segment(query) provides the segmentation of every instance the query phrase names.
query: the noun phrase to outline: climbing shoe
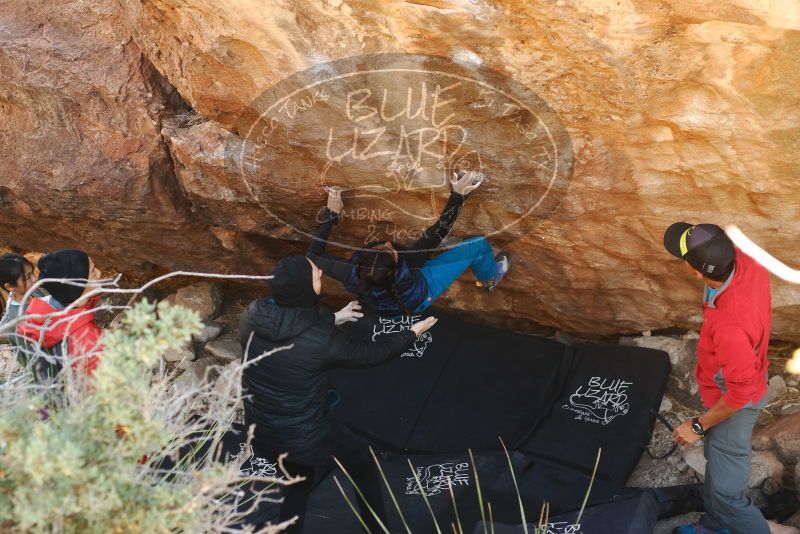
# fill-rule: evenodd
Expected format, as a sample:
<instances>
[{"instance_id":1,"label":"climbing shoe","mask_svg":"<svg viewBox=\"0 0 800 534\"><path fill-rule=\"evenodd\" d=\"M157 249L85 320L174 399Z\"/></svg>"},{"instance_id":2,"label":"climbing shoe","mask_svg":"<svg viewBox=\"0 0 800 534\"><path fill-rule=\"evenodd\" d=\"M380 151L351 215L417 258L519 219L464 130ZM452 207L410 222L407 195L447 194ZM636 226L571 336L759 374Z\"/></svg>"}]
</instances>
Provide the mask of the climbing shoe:
<instances>
[{"instance_id":1,"label":"climbing shoe","mask_svg":"<svg viewBox=\"0 0 800 534\"><path fill-rule=\"evenodd\" d=\"M730 531L727 529L716 530L710 529L706 527L698 522L693 524L685 525L677 527L673 530L673 534L730 534Z\"/></svg>"},{"instance_id":2,"label":"climbing shoe","mask_svg":"<svg viewBox=\"0 0 800 534\"><path fill-rule=\"evenodd\" d=\"M492 292L497 286L509 271L511 266L511 258L509 254L505 252L500 252L495 256L496 268L496 273L494 278L487 282L476 281L476 286L481 287L488 292Z\"/></svg>"}]
</instances>

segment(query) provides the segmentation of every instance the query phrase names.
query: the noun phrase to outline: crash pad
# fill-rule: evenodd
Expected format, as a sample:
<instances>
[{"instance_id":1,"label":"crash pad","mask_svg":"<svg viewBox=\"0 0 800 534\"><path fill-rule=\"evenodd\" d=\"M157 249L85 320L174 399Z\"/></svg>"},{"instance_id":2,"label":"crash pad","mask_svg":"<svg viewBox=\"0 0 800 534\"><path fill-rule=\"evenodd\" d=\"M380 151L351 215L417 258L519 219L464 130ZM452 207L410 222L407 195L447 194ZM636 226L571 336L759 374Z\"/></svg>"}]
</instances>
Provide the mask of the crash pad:
<instances>
[{"instance_id":1,"label":"crash pad","mask_svg":"<svg viewBox=\"0 0 800 534\"><path fill-rule=\"evenodd\" d=\"M578 511L547 517L545 530L546 534L577 534L581 533L636 534L652 534L658 518L659 505L651 492L638 492L629 497L586 508L580 518ZM519 525L512 525L479 521L474 528L471 534L484 534L492 532L496 534L519 534L526 531ZM535 523L528 523L527 532L535 532L539 525Z\"/></svg>"},{"instance_id":2,"label":"crash pad","mask_svg":"<svg viewBox=\"0 0 800 534\"><path fill-rule=\"evenodd\" d=\"M666 353L633 347L603 344L575 346L568 378L556 400L552 412L524 443L519 444L519 450L533 458L591 474L600 450L599 479L624 485L649 443L670 370L670 363Z\"/></svg>"},{"instance_id":3,"label":"crash pad","mask_svg":"<svg viewBox=\"0 0 800 534\"><path fill-rule=\"evenodd\" d=\"M413 348L389 363L373 368L336 370L331 377L331 386L339 393L340 401L333 412L336 419L384 448L401 452L432 453L473 450L500 450L500 437L509 445L526 438L546 416L567 380L573 358L571 348L551 340L473 324L437 313L438 322L435 327L420 338ZM370 339L409 327L424 316L405 316L390 319L375 317L363 321L352 333Z\"/></svg>"},{"instance_id":4,"label":"crash pad","mask_svg":"<svg viewBox=\"0 0 800 534\"><path fill-rule=\"evenodd\" d=\"M517 525L521 520L516 485L527 517L537 517L542 502L549 501L553 516L580 508L600 448L602 453L589 504L598 507L621 499L626 481L647 446L670 369L667 353L644 348L597 344L570 346L552 340L483 326L437 313L440 322L400 357L372 368L336 370L330 374L332 413L336 421L376 445L389 484L413 533L436 532L430 513L409 470L408 459L415 466L435 514L445 530L458 518L467 532L481 517L475 481L476 470L485 503L491 502L495 522ZM358 531L357 523L329 474L321 478L310 498L305 531L348 534ZM392 318L366 317L350 327L351 334L369 340L409 327L423 315ZM385 496L392 533L406 531L387 490ZM630 503L611 514L634 525L641 502L635 506ZM275 515L274 505L254 513L254 523ZM275 459L257 457L250 465L270 466ZM475 466L469 461L468 449L474 452ZM593 508L586 520L601 512ZM236 443L229 446L236 457Z\"/></svg>"}]
</instances>

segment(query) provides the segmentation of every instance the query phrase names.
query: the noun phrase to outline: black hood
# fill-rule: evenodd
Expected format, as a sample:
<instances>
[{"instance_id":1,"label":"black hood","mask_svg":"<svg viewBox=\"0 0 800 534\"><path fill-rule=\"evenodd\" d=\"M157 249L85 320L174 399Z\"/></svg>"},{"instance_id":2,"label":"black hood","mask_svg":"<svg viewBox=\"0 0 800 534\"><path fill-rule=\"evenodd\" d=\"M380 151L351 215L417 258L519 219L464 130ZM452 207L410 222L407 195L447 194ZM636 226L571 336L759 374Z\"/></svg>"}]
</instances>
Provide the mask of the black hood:
<instances>
[{"instance_id":1,"label":"black hood","mask_svg":"<svg viewBox=\"0 0 800 534\"><path fill-rule=\"evenodd\" d=\"M240 341L243 347L247 345L251 332L260 337L273 342L279 342L295 338L313 325L319 319L319 311L316 307L312 309L280 306L265 299L260 299L251 303L243 313L240 319Z\"/></svg>"}]
</instances>

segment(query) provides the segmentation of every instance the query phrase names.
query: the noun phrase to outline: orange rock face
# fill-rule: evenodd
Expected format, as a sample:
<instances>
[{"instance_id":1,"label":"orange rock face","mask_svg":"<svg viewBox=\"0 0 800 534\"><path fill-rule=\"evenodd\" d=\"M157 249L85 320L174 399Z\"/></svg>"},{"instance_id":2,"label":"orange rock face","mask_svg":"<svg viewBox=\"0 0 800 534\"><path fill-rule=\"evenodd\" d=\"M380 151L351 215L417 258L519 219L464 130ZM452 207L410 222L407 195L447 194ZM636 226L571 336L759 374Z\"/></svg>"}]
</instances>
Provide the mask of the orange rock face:
<instances>
[{"instance_id":1,"label":"orange rock face","mask_svg":"<svg viewBox=\"0 0 800 534\"><path fill-rule=\"evenodd\" d=\"M482 233L514 255L513 272L492 296L477 293L467 276L442 298L440 307L472 313L475 318L525 329L534 324L599 335L700 324L699 289L661 246L662 231L673 221L734 223L786 263L795 260L800 219L800 8L797 3L742 0L716 5L698 1L400 1L121 0L22 3L0 0L0 126L5 148L0 167L0 243L29 250L81 245L114 269L142 274L157 267L261 274L279 255L306 248L328 185L345 187L345 218L333 236L342 253L375 238L408 242L433 221L446 200L451 170L479 167L489 178L469 199L452 234L457 238ZM800 288L774 281L774 335L800 339Z\"/></svg>"}]
</instances>

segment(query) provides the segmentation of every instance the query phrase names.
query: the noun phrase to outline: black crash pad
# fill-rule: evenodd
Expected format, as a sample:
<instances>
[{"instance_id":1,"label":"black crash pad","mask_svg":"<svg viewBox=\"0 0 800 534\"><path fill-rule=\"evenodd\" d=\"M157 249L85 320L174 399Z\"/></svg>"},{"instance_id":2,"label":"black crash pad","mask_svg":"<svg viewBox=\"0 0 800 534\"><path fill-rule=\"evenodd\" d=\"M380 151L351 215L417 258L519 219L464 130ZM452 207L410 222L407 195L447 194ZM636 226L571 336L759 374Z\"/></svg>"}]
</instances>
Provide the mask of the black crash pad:
<instances>
[{"instance_id":1,"label":"black crash pad","mask_svg":"<svg viewBox=\"0 0 800 534\"><path fill-rule=\"evenodd\" d=\"M437 314L439 322L411 351L384 365L375 368L338 370L332 374L331 386L341 395L333 416L358 433L385 448L402 452L435 453L472 450L500 450L500 437L509 446L529 436L547 414L567 379L572 360L571 350L555 341L472 324ZM363 337L373 339L381 334L407 328L421 316L389 319L375 318L362 320L354 332Z\"/></svg>"},{"instance_id":2,"label":"black crash pad","mask_svg":"<svg viewBox=\"0 0 800 534\"><path fill-rule=\"evenodd\" d=\"M337 371L331 382L342 397L333 414L341 422L388 450L403 453L438 453L471 450L500 451L500 436L509 448L524 453L532 462L518 478L526 512L537 515L542 502L549 501L553 514L580 508L599 450L603 450L589 503L604 502L621 491L649 442L670 369L669 357L663 352L635 347L600 344L566 346L548 339L512 333L442 316L428 339L409 354L377 368ZM399 328L408 328L415 318L365 320L359 327L359 335L372 337ZM519 514L515 491L510 487L494 506L499 517Z\"/></svg>"},{"instance_id":3,"label":"black crash pad","mask_svg":"<svg viewBox=\"0 0 800 534\"><path fill-rule=\"evenodd\" d=\"M659 504L651 492L638 492L628 498L617 500L586 508L578 523L578 511L548 517L545 531L550 534L651 534L658 519ZM475 526L471 534L484 534L494 532L494 534L518 534L524 531L521 525L510 525L498 523L488 524L480 521ZM535 532L537 524L529 522L527 532Z\"/></svg>"},{"instance_id":4,"label":"black crash pad","mask_svg":"<svg viewBox=\"0 0 800 534\"><path fill-rule=\"evenodd\" d=\"M548 339L498 330L437 314L440 322L403 356L374 368L337 370L331 374L330 386L337 392L333 415L339 422L376 444L391 486L414 533L435 532L425 503L411 484L407 458L418 466L441 527L448 531L455 518L449 492L443 492L442 481L454 482L453 491L463 528L469 531L481 515L466 449L474 450L484 500L492 503L494 521L512 525L521 523L518 499L499 437L508 446L527 518L536 520L542 501L551 502L551 514L566 513L581 506L599 447L603 452L589 503L597 508L626 494L624 485L648 443L669 373L669 359L663 351L613 345L567 346ZM349 534L358 530L356 521L329 475L320 481L310 498L305 531ZM395 330L408 328L416 318L379 319L372 317L351 326L353 334L370 339ZM392 532L405 531L387 492L386 505ZM276 515L273 504L253 514L259 521ZM269 466L270 460L263 458L249 461L251 466ZM634 506L611 515L635 517ZM239 448L234 437L226 447L235 455Z\"/></svg>"},{"instance_id":5,"label":"black crash pad","mask_svg":"<svg viewBox=\"0 0 800 534\"><path fill-rule=\"evenodd\" d=\"M519 449L533 458L591 474L599 449L602 449L598 473L600 479L624 485L649 443L670 370L670 363L667 355L663 352L625 346L597 344L576 346L568 380L556 401L552 413L525 443L520 444Z\"/></svg>"},{"instance_id":6,"label":"black crash pad","mask_svg":"<svg viewBox=\"0 0 800 534\"><path fill-rule=\"evenodd\" d=\"M508 457L502 452L475 453L475 467L466 453L437 455L390 455L381 459L381 466L411 532L418 533L436 532L434 521L420 493L420 485L425 493L437 522L443 531L452 532L450 525L460 521L466 531L481 518L475 483L475 473L476 469L484 502L495 502L506 498L506 490L513 486L509 462L518 477L530 463L524 455L512 452ZM332 479L333 474L346 487L352 499L352 491L342 473L333 472L315 490L311 497L304 532L349 533L358 532L358 523ZM401 519L385 486L384 498L390 532L406 532ZM419 486L409 465L410 460L419 481ZM454 511L453 498L458 512L458 520ZM452 498L449 490L452 485Z\"/></svg>"}]
</instances>

